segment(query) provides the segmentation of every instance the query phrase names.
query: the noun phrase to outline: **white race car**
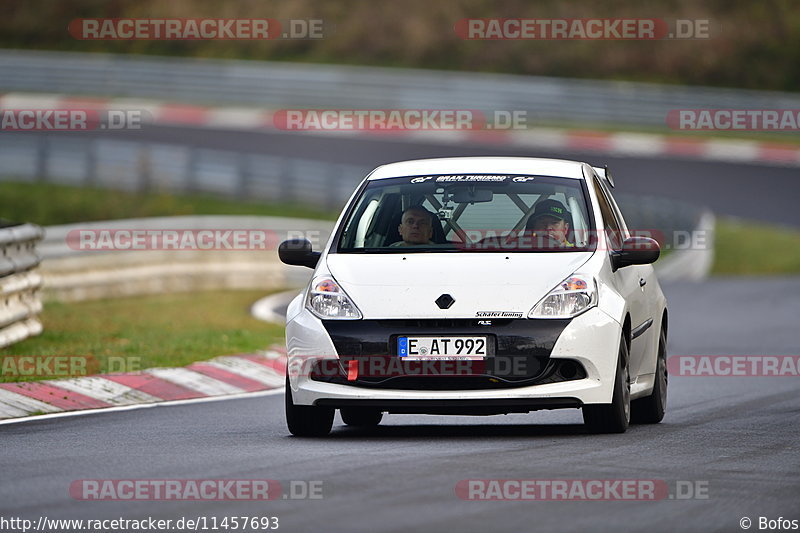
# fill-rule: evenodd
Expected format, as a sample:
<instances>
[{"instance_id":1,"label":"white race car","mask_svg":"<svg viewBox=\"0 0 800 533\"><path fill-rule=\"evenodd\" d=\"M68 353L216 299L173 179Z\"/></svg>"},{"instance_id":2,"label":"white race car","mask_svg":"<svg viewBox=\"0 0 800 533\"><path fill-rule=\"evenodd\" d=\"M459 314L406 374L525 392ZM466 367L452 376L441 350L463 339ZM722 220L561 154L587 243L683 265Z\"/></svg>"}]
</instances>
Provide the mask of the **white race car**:
<instances>
[{"instance_id":1,"label":"white race car","mask_svg":"<svg viewBox=\"0 0 800 533\"><path fill-rule=\"evenodd\" d=\"M289 432L299 436L324 436L331 430L336 408L347 425L370 426L379 424L384 413L492 415L561 408L581 408L586 425L594 432L625 432L630 422L657 423L664 417L667 388L667 304L651 265L660 255L658 242L629 230L611 193L614 183L606 169L579 162L536 158L474 157L406 161L378 167L364 179L345 207L324 250L314 252L306 239L285 240L278 249L282 262L315 269L309 286L288 306L286 332L288 363L285 402Z\"/></svg>"}]
</instances>

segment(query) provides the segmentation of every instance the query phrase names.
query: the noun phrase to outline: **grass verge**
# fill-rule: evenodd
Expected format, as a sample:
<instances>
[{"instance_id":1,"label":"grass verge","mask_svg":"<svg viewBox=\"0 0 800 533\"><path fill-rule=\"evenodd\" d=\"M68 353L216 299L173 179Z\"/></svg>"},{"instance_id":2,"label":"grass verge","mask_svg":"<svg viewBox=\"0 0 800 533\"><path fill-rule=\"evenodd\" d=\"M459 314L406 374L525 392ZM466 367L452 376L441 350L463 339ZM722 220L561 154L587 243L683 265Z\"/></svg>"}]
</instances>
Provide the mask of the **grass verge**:
<instances>
[{"instance_id":1,"label":"grass verge","mask_svg":"<svg viewBox=\"0 0 800 533\"><path fill-rule=\"evenodd\" d=\"M307 206L279 203L262 204L221 198L208 195L179 195L161 192L135 193L99 188L81 187L44 183L26 183L10 181L0 181L0 212L4 218L14 221L30 222L42 225L51 225L100 220L163 216L200 215L241 215L286 216L317 219L335 220L337 213L311 208Z\"/></svg>"},{"instance_id":2,"label":"grass verge","mask_svg":"<svg viewBox=\"0 0 800 533\"><path fill-rule=\"evenodd\" d=\"M800 230L733 218L719 217L716 224L714 258L711 275L776 275L800 273Z\"/></svg>"},{"instance_id":3,"label":"grass verge","mask_svg":"<svg viewBox=\"0 0 800 533\"><path fill-rule=\"evenodd\" d=\"M75 356L80 366L84 360L89 373L143 369L158 366L176 367L222 355L251 352L283 342L284 330L282 326L256 320L249 313L249 307L266 293L259 290L245 290L168 294L71 303L46 302L42 316L44 331L40 336L28 339L0 351L4 369L0 377L3 382L50 379L55 376L20 376L13 372L14 364L6 356Z\"/></svg>"}]
</instances>

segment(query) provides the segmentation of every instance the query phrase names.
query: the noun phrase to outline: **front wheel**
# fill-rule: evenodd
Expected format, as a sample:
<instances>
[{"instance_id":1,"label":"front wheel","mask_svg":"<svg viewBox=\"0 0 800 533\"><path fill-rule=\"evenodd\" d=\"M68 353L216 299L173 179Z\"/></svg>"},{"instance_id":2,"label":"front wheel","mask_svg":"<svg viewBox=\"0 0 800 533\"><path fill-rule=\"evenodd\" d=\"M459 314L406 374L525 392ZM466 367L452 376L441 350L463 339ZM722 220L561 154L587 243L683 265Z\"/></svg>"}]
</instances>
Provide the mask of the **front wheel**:
<instances>
[{"instance_id":1,"label":"front wheel","mask_svg":"<svg viewBox=\"0 0 800 533\"><path fill-rule=\"evenodd\" d=\"M330 431L332 427L335 409L326 407L294 405L292 398L288 376L287 376L285 388L285 410L287 425L291 434L301 437L319 437L327 435Z\"/></svg>"},{"instance_id":2,"label":"front wheel","mask_svg":"<svg viewBox=\"0 0 800 533\"><path fill-rule=\"evenodd\" d=\"M582 409L584 422L593 433L624 433L629 426L631 413L630 386L628 359L628 348L624 335L620 340L620 344L612 400L611 404L585 404Z\"/></svg>"}]
</instances>

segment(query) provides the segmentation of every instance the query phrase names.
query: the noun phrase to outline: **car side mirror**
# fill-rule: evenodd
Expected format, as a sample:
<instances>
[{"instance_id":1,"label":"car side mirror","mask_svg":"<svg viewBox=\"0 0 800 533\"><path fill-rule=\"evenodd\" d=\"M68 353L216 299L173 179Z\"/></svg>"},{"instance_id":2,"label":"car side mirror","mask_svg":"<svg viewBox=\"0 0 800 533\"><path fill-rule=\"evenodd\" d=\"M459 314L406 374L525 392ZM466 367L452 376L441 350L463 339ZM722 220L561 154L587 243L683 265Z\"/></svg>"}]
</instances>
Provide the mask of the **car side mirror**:
<instances>
[{"instance_id":1,"label":"car side mirror","mask_svg":"<svg viewBox=\"0 0 800 533\"><path fill-rule=\"evenodd\" d=\"M289 239L282 242L278 248L278 254L281 261L287 265L300 266L304 266L310 268L315 268L322 253L312 251L312 245L307 239Z\"/></svg>"},{"instance_id":2,"label":"car side mirror","mask_svg":"<svg viewBox=\"0 0 800 533\"><path fill-rule=\"evenodd\" d=\"M657 241L651 238L639 236L628 237L623 243L621 250L612 252L611 257L611 262L613 270L632 265L650 264L656 261L660 255L660 247Z\"/></svg>"}]
</instances>

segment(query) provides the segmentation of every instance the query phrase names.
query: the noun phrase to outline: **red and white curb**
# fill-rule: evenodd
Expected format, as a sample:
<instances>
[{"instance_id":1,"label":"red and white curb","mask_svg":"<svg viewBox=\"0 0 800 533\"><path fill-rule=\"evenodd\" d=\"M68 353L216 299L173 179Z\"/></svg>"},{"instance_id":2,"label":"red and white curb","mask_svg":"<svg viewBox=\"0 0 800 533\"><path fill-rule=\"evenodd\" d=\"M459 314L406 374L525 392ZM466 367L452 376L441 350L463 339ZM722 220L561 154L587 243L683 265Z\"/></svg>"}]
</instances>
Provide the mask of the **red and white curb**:
<instances>
[{"instance_id":1,"label":"red and white curb","mask_svg":"<svg viewBox=\"0 0 800 533\"><path fill-rule=\"evenodd\" d=\"M764 142L756 141L623 132L613 133L599 131L546 128L532 128L524 130L400 131L333 131L320 130L291 132L316 135L365 137L388 140L410 139L441 144L492 144L530 148L603 153L624 156L676 157L730 162L771 164L785 166L800 166L800 148L796 143ZM155 124L211 128L264 131L268 130L281 131L275 126L272 110L226 107L209 107L140 99L77 97L55 94L8 93L0 96L0 109L12 110L35 109L90 109L98 111L119 110L145 110Z\"/></svg>"},{"instance_id":2,"label":"red and white curb","mask_svg":"<svg viewBox=\"0 0 800 533\"><path fill-rule=\"evenodd\" d=\"M98 409L244 394L282 388L285 380L286 358L285 348L274 347L266 352L219 357L179 368L154 368L139 372L111 374L65 379L29 382L0 383L0 420L89 409Z\"/></svg>"}]
</instances>

